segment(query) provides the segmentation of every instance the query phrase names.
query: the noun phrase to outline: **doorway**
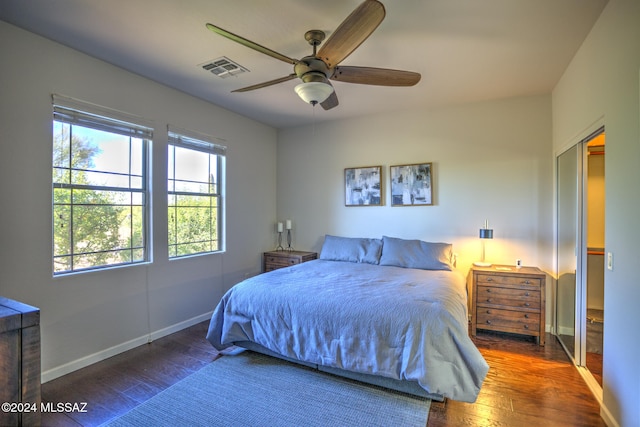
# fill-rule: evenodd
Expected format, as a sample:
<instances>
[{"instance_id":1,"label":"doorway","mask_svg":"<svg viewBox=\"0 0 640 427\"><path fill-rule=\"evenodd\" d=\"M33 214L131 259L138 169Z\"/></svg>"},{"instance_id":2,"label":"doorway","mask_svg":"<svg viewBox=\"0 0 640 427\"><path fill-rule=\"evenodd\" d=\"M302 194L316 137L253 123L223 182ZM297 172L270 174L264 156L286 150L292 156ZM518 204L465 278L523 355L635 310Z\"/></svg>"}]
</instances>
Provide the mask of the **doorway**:
<instances>
[{"instance_id":1,"label":"doorway","mask_svg":"<svg viewBox=\"0 0 640 427\"><path fill-rule=\"evenodd\" d=\"M605 137L604 128L600 128L558 156L556 164L557 180L557 231L556 252L557 256L556 313L555 333L568 354L577 366L586 367L602 388L602 363L604 324L604 279L605 257L604 241L605 189Z\"/></svg>"},{"instance_id":2,"label":"doorway","mask_svg":"<svg viewBox=\"0 0 640 427\"><path fill-rule=\"evenodd\" d=\"M587 142L587 174L586 199L587 211L586 219L587 227L587 237L586 310L586 348L585 365L602 388L602 365L604 322L604 287L605 253L604 243L605 195L605 135L604 131Z\"/></svg>"}]
</instances>

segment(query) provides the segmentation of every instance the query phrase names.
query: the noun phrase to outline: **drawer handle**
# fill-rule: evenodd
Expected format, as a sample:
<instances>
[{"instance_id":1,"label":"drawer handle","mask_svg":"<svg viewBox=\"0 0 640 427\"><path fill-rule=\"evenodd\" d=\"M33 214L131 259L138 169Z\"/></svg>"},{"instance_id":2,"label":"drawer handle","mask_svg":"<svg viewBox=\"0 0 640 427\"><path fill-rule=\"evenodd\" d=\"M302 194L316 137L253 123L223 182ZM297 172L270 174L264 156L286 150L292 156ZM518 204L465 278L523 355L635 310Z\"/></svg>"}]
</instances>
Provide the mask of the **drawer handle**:
<instances>
[{"instance_id":1,"label":"drawer handle","mask_svg":"<svg viewBox=\"0 0 640 427\"><path fill-rule=\"evenodd\" d=\"M487 293L491 293L491 289L487 289L486 291Z\"/></svg>"},{"instance_id":2,"label":"drawer handle","mask_svg":"<svg viewBox=\"0 0 640 427\"><path fill-rule=\"evenodd\" d=\"M529 297L527 296L530 296L530 294L531 293L527 292L526 291L525 296Z\"/></svg>"},{"instance_id":3,"label":"drawer handle","mask_svg":"<svg viewBox=\"0 0 640 427\"><path fill-rule=\"evenodd\" d=\"M288 261L291 263L292 264L296 263L295 262L295 260L292 259Z\"/></svg>"},{"instance_id":4,"label":"drawer handle","mask_svg":"<svg viewBox=\"0 0 640 427\"><path fill-rule=\"evenodd\" d=\"M530 305L530 303L524 303L525 308L526 307L529 307Z\"/></svg>"},{"instance_id":5,"label":"drawer handle","mask_svg":"<svg viewBox=\"0 0 640 427\"><path fill-rule=\"evenodd\" d=\"M487 315L488 314L491 314L491 310L486 310Z\"/></svg>"},{"instance_id":6,"label":"drawer handle","mask_svg":"<svg viewBox=\"0 0 640 427\"><path fill-rule=\"evenodd\" d=\"M526 314L523 316L528 319L530 317L528 316L530 315Z\"/></svg>"},{"instance_id":7,"label":"drawer handle","mask_svg":"<svg viewBox=\"0 0 640 427\"><path fill-rule=\"evenodd\" d=\"M529 284L532 283L528 280L525 280L524 283L525 284Z\"/></svg>"},{"instance_id":8,"label":"drawer handle","mask_svg":"<svg viewBox=\"0 0 640 427\"><path fill-rule=\"evenodd\" d=\"M492 282L493 280L493 278L489 277L488 279L487 277L487 282Z\"/></svg>"},{"instance_id":9,"label":"drawer handle","mask_svg":"<svg viewBox=\"0 0 640 427\"><path fill-rule=\"evenodd\" d=\"M491 324L491 321L489 320L486 321L487 324Z\"/></svg>"},{"instance_id":10,"label":"drawer handle","mask_svg":"<svg viewBox=\"0 0 640 427\"><path fill-rule=\"evenodd\" d=\"M491 303L492 301L491 297L490 299L489 297L486 301L486 302Z\"/></svg>"},{"instance_id":11,"label":"drawer handle","mask_svg":"<svg viewBox=\"0 0 640 427\"><path fill-rule=\"evenodd\" d=\"M528 325L524 325L524 329L529 329L529 326Z\"/></svg>"}]
</instances>

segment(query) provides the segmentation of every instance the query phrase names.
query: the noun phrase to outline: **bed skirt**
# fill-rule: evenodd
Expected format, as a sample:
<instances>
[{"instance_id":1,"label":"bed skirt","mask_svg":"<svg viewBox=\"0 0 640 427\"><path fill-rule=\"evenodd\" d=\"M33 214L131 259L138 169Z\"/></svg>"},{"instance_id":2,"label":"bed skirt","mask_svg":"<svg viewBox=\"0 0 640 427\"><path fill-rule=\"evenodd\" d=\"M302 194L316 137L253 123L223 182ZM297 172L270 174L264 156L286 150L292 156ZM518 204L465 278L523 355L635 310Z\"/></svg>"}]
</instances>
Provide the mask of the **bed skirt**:
<instances>
[{"instance_id":1,"label":"bed skirt","mask_svg":"<svg viewBox=\"0 0 640 427\"><path fill-rule=\"evenodd\" d=\"M429 393L413 381L404 381L378 376L348 371L341 369L298 360L286 357L272 351L260 345L250 341L241 341L239 342L233 342L236 346L291 362L299 364L324 372L350 379L409 394L416 396L428 398L435 401L443 402L444 398L442 395Z\"/></svg>"}]
</instances>

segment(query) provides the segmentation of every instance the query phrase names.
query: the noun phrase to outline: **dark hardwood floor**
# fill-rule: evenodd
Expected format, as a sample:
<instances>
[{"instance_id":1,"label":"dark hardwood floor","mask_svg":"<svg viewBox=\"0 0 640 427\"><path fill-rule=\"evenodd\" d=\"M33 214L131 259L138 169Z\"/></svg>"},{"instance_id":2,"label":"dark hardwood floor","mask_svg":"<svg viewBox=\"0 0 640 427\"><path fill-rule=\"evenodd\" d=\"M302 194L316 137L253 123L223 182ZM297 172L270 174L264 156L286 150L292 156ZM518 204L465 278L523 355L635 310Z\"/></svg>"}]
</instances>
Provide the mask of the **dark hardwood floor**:
<instances>
[{"instance_id":1,"label":"dark hardwood floor","mask_svg":"<svg viewBox=\"0 0 640 427\"><path fill-rule=\"evenodd\" d=\"M476 403L470 404L448 400L442 403L432 402L427 427L444 426L606 426L599 415L599 406L574 366L569 361L555 337L547 335L545 347L539 347L531 338L480 332L474 340L491 368ZM205 322L46 383L42 387L42 402L87 402L87 413L63 413L43 414L42 422L43 426L94 426L120 415L219 357L219 353L204 339L209 322Z\"/></svg>"},{"instance_id":2,"label":"dark hardwood floor","mask_svg":"<svg viewBox=\"0 0 640 427\"><path fill-rule=\"evenodd\" d=\"M571 362L555 336L547 334L544 347L540 347L529 337L479 331L474 341L490 367L489 372L476 402L472 404L448 400L442 403L432 402L427 427L446 426L507 426L511 427L528 426L606 426L599 414L601 408L576 368Z\"/></svg>"},{"instance_id":3,"label":"dark hardwood floor","mask_svg":"<svg viewBox=\"0 0 640 427\"><path fill-rule=\"evenodd\" d=\"M209 322L204 322L136 348L43 384L41 393L43 402L87 402L87 412L42 414L42 426L96 426L124 413L218 358L219 354L205 339Z\"/></svg>"}]
</instances>

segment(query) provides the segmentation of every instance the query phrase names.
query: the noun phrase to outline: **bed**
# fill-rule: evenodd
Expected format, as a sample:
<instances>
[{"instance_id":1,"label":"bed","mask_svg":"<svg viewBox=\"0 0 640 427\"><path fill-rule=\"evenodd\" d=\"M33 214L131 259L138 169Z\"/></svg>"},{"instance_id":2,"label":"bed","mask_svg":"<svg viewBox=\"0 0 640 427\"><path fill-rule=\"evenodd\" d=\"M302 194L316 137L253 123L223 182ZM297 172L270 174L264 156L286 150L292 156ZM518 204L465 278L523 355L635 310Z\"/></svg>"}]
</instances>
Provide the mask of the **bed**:
<instances>
[{"instance_id":1,"label":"bed","mask_svg":"<svg viewBox=\"0 0 640 427\"><path fill-rule=\"evenodd\" d=\"M446 398L469 402L475 401L488 370L488 365L468 336L466 283L464 276L453 267L451 245L386 237L375 239L326 236L319 259L258 275L237 284L225 294L213 312L207 338L216 349L221 350L235 345L309 366L335 374L405 392L438 400Z\"/></svg>"}]
</instances>

